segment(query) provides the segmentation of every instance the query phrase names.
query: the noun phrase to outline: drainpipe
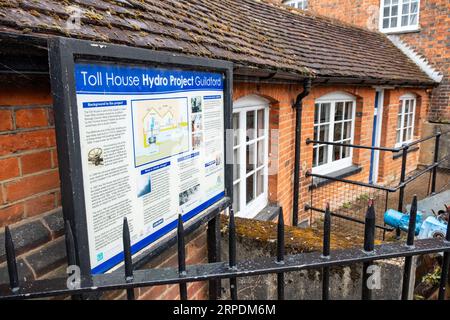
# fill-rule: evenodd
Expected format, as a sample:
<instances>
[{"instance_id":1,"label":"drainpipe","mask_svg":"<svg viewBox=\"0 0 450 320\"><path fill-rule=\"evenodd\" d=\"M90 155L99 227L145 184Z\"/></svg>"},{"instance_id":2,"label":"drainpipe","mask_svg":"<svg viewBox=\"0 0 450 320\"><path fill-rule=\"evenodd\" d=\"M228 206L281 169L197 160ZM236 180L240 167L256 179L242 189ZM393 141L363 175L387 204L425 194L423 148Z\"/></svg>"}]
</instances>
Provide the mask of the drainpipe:
<instances>
[{"instance_id":1,"label":"drainpipe","mask_svg":"<svg viewBox=\"0 0 450 320\"><path fill-rule=\"evenodd\" d=\"M303 90L297 97L295 102L293 106L296 110L295 138L295 148L294 171L294 177L293 200L293 226L298 226L299 197L300 171L301 158L300 153L301 141L301 134L302 112L303 105L302 101L305 97L309 95L311 88L311 78L305 78L303 86Z\"/></svg>"}]
</instances>

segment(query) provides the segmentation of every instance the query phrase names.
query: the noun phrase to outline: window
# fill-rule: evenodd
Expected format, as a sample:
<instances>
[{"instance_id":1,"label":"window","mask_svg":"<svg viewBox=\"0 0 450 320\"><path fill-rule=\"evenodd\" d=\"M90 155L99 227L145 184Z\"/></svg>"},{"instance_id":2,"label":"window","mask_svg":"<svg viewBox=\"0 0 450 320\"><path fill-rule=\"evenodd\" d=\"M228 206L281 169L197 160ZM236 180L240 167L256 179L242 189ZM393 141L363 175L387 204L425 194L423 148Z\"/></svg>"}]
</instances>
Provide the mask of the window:
<instances>
[{"instance_id":1,"label":"window","mask_svg":"<svg viewBox=\"0 0 450 320\"><path fill-rule=\"evenodd\" d=\"M405 143L412 142L414 133L414 124L416 104L416 100L415 96L407 94L401 97L399 104L397 118L396 144L397 147Z\"/></svg>"},{"instance_id":2,"label":"window","mask_svg":"<svg viewBox=\"0 0 450 320\"><path fill-rule=\"evenodd\" d=\"M413 31L418 29L419 13L420 0L382 0L380 25L380 29L385 32L392 32Z\"/></svg>"},{"instance_id":3,"label":"window","mask_svg":"<svg viewBox=\"0 0 450 320\"><path fill-rule=\"evenodd\" d=\"M269 108L266 100L256 96L250 96L245 98L240 99L234 103L233 122L234 133L233 176L233 208L238 216L251 218L255 216L263 209L267 206L268 200L268 128Z\"/></svg>"},{"instance_id":4,"label":"window","mask_svg":"<svg viewBox=\"0 0 450 320\"><path fill-rule=\"evenodd\" d=\"M321 141L339 142L345 144L353 144L354 132L355 104L356 100L351 96L344 93L333 93L325 96L317 100L315 104L314 127L314 139ZM352 165L352 152L351 148L342 146L335 146L323 144L315 144L313 147L313 172L325 174L345 168Z\"/></svg>"},{"instance_id":5,"label":"window","mask_svg":"<svg viewBox=\"0 0 450 320\"><path fill-rule=\"evenodd\" d=\"M287 0L289 1L284 1L283 4L296 8L304 10L307 9L308 1L306 0Z\"/></svg>"}]
</instances>

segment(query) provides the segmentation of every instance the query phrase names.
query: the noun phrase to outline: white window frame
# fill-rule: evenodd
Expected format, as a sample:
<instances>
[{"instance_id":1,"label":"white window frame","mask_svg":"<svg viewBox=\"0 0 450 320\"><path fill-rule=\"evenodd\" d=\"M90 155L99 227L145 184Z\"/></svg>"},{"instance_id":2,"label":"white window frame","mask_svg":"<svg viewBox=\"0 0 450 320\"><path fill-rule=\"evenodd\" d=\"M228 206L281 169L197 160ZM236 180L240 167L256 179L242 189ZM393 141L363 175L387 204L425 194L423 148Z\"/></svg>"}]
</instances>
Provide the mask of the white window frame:
<instances>
[{"instance_id":1,"label":"white window frame","mask_svg":"<svg viewBox=\"0 0 450 320\"><path fill-rule=\"evenodd\" d=\"M253 218L268 205L268 165L269 155L268 151L269 145L269 101L261 97L254 95L250 95L237 100L233 105L233 114L239 113L239 130L234 130L238 137L238 143L236 146L233 139L233 159L236 150L238 150L239 156L239 160L237 163L239 167L239 175L236 180L233 178L233 189L236 193L236 186L239 182L239 195L233 195L239 197L239 208L235 212L236 216L247 218ZM262 109L264 113L264 133L260 136L255 132L255 138L247 142L247 131L246 133L247 120L246 116L248 112L254 112ZM257 175L262 169L263 177L263 190L261 194L248 203L246 201L247 194L246 191L246 178L253 174ZM258 150L254 153L253 160L255 168L247 174L246 161L246 151L247 145L254 143L258 149L258 141L263 141L264 149L263 157L259 159L263 163L258 166ZM256 112L255 121L255 128L258 128L258 118ZM254 183L254 195L256 195L256 180ZM232 160L236 163L236 159Z\"/></svg>"},{"instance_id":2,"label":"white window frame","mask_svg":"<svg viewBox=\"0 0 450 320\"><path fill-rule=\"evenodd\" d=\"M409 3L408 21L410 19L411 11L411 0L398 0L397 23L395 27L390 27L391 21L389 23L389 27L385 28L383 26L383 22L385 17L384 14L384 8L389 6L389 10L390 14L389 17L395 17L392 14L392 0L380 0L380 7L379 30L385 33L408 32L416 31L419 30L420 12L420 0L417 0L417 15L416 24L412 25L408 24L407 26L401 26L403 14L403 5L405 1ZM386 6L386 1L389 1L390 5Z\"/></svg>"},{"instance_id":3,"label":"white window frame","mask_svg":"<svg viewBox=\"0 0 450 320\"><path fill-rule=\"evenodd\" d=\"M286 0L288 1L283 1L283 4L292 7L297 8L302 10L306 10L308 6L308 0Z\"/></svg>"},{"instance_id":4,"label":"white window frame","mask_svg":"<svg viewBox=\"0 0 450 320\"><path fill-rule=\"evenodd\" d=\"M406 94L401 96L399 100L399 106L400 112L397 112L395 121L397 121L396 130L396 142L395 147L399 147L403 145L414 141L414 136L415 122L417 103L417 97L413 94ZM405 139L404 134L404 130L409 128L411 129L411 135L409 139ZM405 116L407 116L406 111L406 103L408 101L408 114L413 116L406 119L406 127L405 124ZM400 116L400 126L397 124ZM411 102L413 103L412 112L411 111ZM397 139L399 134L400 140Z\"/></svg>"},{"instance_id":5,"label":"white window frame","mask_svg":"<svg viewBox=\"0 0 450 320\"><path fill-rule=\"evenodd\" d=\"M352 119L350 144L354 144L356 107L356 99L354 96L341 92L337 92L328 94L315 100L314 111L315 113L316 104L321 104L330 103L330 120L324 124L329 123L328 141L334 141L334 132L335 122L334 118L336 106L336 103L343 102L352 102ZM353 164L353 148L349 148L350 153L349 157L333 161L332 159L333 155L333 146L328 144L327 161L325 164L311 168L313 173L322 174L326 174L349 167ZM316 146L325 146L325 144L321 145L316 145L312 148ZM315 127L316 123L313 123L313 127ZM315 136L313 140L317 140ZM314 165L314 158L313 163Z\"/></svg>"}]
</instances>

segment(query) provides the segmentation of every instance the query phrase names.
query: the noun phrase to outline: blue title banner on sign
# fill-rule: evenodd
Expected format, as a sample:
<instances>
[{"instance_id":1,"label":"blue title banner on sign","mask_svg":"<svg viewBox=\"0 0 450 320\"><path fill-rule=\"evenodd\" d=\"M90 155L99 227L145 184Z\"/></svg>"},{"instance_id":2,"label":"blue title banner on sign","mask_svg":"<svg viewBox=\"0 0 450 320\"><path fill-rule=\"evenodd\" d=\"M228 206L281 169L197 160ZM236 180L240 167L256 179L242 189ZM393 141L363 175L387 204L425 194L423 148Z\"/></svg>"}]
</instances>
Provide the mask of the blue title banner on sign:
<instances>
[{"instance_id":1,"label":"blue title banner on sign","mask_svg":"<svg viewBox=\"0 0 450 320\"><path fill-rule=\"evenodd\" d=\"M132 66L134 67L117 65L91 64L80 63L75 65L75 73L76 89L77 93L128 93L132 94L153 93L161 93L191 91L222 91L224 87L223 75L219 73L162 69Z\"/></svg>"}]
</instances>

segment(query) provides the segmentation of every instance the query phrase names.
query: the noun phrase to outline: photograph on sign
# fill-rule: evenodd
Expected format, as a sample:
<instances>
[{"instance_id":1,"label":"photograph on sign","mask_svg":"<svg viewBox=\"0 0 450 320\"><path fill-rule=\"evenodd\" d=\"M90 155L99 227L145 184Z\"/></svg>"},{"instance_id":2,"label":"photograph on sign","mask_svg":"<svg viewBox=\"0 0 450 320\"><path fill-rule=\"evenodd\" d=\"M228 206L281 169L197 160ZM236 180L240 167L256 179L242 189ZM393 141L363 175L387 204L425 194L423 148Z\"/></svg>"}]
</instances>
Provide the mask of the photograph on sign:
<instances>
[{"instance_id":1,"label":"photograph on sign","mask_svg":"<svg viewBox=\"0 0 450 320\"><path fill-rule=\"evenodd\" d=\"M81 160L91 272L95 274L106 272L123 261L122 227L123 217L127 216L131 234L132 254L137 253L173 230L176 226L178 215L182 215L184 222L196 216L225 196L224 115L224 77L222 73L120 64L79 61L74 66Z\"/></svg>"}]
</instances>

